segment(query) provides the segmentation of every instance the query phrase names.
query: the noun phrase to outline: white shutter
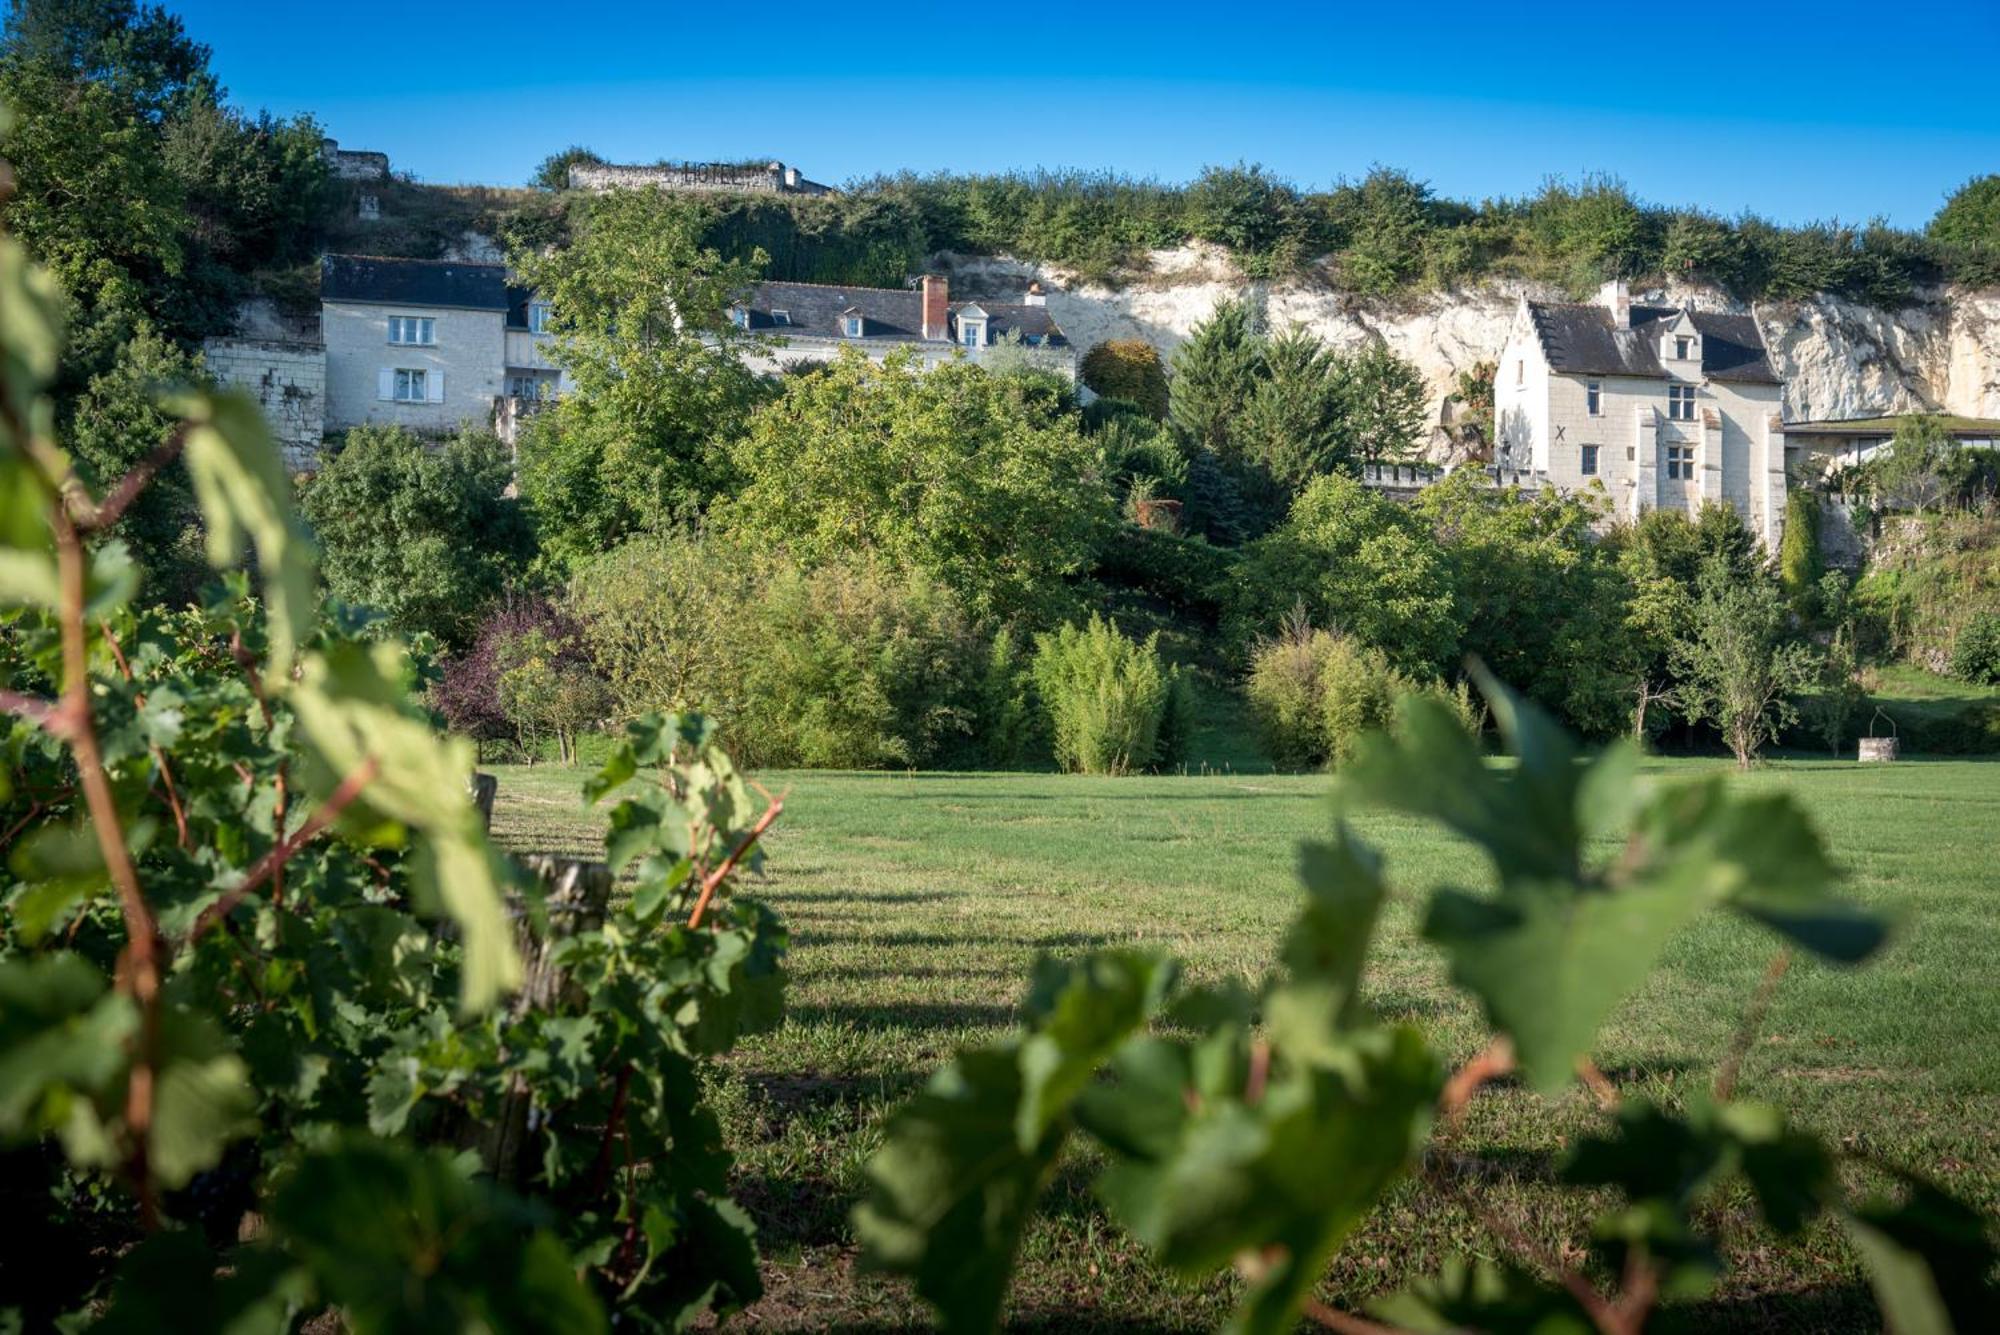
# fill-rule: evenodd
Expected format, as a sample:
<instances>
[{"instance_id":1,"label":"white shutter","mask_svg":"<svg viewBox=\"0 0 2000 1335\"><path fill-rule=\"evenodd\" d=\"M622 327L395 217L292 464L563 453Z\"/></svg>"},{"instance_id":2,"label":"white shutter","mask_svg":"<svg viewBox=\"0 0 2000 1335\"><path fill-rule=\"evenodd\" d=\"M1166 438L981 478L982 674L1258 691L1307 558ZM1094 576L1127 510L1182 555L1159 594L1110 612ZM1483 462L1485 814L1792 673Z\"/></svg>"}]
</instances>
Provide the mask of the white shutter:
<instances>
[{"instance_id":1,"label":"white shutter","mask_svg":"<svg viewBox=\"0 0 2000 1335\"><path fill-rule=\"evenodd\" d=\"M394 396L394 369L385 368L378 371L378 398L382 400L391 400Z\"/></svg>"},{"instance_id":2,"label":"white shutter","mask_svg":"<svg viewBox=\"0 0 2000 1335\"><path fill-rule=\"evenodd\" d=\"M435 404L440 404L444 402L444 377L441 371L432 368L426 376L427 394L428 402Z\"/></svg>"}]
</instances>

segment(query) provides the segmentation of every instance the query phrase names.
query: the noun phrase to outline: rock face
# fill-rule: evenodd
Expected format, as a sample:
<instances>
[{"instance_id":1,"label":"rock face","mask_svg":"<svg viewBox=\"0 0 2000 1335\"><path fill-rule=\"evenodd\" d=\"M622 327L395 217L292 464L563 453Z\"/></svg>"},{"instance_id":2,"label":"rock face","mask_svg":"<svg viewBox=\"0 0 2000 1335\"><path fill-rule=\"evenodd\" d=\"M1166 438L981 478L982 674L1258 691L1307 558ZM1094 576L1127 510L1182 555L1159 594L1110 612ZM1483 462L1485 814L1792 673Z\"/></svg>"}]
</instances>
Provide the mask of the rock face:
<instances>
[{"instance_id":1,"label":"rock face","mask_svg":"<svg viewBox=\"0 0 2000 1335\"><path fill-rule=\"evenodd\" d=\"M1414 364L1426 378L1440 424L1450 420L1447 398L1459 374L1498 356L1518 299L1567 300L1563 292L1541 285L1503 279L1455 291L1376 301L1313 282L1259 283L1244 278L1219 249L1190 247L1153 253L1151 268L1140 280L1117 288L1078 281L1058 268L989 257L940 256L959 293L1002 295L1041 281L1054 317L1080 351L1108 338L1146 338L1167 356L1221 300L1240 295L1259 305L1270 328L1301 323L1336 347L1380 341ZM1824 296L1801 302L1745 304L1714 288L1676 284L1633 294L1635 302L1690 305L1698 309L1754 313L1787 380L1786 417L1793 421L1851 418L1925 410L2000 418L2000 291L1949 288L1928 293L1919 304L1893 311Z\"/></svg>"}]
</instances>

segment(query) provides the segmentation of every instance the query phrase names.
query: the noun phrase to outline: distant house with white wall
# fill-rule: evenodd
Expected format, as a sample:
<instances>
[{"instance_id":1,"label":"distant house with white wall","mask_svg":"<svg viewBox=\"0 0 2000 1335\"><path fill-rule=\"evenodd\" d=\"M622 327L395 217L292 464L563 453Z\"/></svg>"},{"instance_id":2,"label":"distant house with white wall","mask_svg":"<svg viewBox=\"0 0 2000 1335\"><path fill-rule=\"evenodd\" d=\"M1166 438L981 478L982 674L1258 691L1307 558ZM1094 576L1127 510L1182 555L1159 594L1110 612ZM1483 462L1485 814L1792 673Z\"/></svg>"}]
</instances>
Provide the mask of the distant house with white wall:
<instances>
[{"instance_id":1,"label":"distant house with white wall","mask_svg":"<svg viewBox=\"0 0 2000 1335\"><path fill-rule=\"evenodd\" d=\"M396 425L427 433L448 433L469 422L484 426L512 419L506 400L537 403L561 389L561 374L547 355L546 307L522 288L509 283L504 265L330 254L322 260L321 321L326 360L325 429L331 433L366 424Z\"/></svg>"},{"instance_id":2,"label":"distant house with white wall","mask_svg":"<svg viewBox=\"0 0 2000 1335\"><path fill-rule=\"evenodd\" d=\"M752 360L761 369L780 369L790 364L830 361L850 346L879 362L896 350L913 350L927 366L963 356L978 364L1012 357L1075 377L1076 353L1050 313L1039 284L1031 284L1021 301L952 300L945 275L925 275L915 288L880 288L780 282L757 283L728 309L729 320L740 329L768 340L768 346Z\"/></svg>"},{"instance_id":3,"label":"distant house with white wall","mask_svg":"<svg viewBox=\"0 0 2000 1335\"><path fill-rule=\"evenodd\" d=\"M702 193L756 193L786 195L824 195L837 193L833 187L804 178L799 169L779 161L764 163L693 163L615 164L599 162L578 162L569 167L567 182L570 189L600 191L628 188L651 188Z\"/></svg>"},{"instance_id":4,"label":"distant house with white wall","mask_svg":"<svg viewBox=\"0 0 2000 1335\"><path fill-rule=\"evenodd\" d=\"M1594 304L1520 302L1496 373L1495 406L1498 460L1504 467L1527 468L1558 489L1575 490L1602 482L1620 515L1633 518L1651 508L1695 512L1703 502L1728 502L1773 551L1781 536L1786 496L1783 385L1753 316L1634 305L1625 282L1606 283Z\"/></svg>"}]
</instances>

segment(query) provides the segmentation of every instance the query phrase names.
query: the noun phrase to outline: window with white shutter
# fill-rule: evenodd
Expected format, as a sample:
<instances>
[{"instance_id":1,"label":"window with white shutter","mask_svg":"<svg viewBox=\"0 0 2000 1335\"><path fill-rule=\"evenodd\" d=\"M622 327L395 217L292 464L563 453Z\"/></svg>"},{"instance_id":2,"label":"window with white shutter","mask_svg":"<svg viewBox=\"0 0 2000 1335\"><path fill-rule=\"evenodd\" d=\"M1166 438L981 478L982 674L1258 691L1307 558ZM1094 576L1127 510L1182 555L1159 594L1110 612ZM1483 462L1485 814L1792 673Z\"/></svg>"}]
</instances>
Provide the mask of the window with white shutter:
<instances>
[{"instance_id":1,"label":"window with white shutter","mask_svg":"<svg viewBox=\"0 0 2000 1335\"><path fill-rule=\"evenodd\" d=\"M396 371L392 368L383 368L378 371L378 400L393 400L395 396L396 380Z\"/></svg>"},{"instance_id":2,"label":"window with white shutter","mask_svg":"<svg viewBox=\"0 0 2000 1335\"><path fill-rule=\"evenodd\" d=\"M440 371L431 371L426 376L426 382L428 393L428 402L435 404L440 404L444 402L444 374Z\"/></svg>"}]
</instances>

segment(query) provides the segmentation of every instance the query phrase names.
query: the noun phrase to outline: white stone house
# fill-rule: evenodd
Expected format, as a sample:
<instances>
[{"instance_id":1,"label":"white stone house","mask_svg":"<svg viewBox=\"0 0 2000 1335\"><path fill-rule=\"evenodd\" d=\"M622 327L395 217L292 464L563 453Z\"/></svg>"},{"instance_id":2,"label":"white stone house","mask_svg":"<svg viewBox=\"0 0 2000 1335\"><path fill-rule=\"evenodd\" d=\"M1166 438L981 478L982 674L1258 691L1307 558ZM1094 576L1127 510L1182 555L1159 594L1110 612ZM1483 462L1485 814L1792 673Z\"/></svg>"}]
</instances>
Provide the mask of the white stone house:
<instances>
[{"instance_id":1,"label":"white stone house","mask_svg":"<svg viewBox=\"0 0 2000 1335\"><path fill-rule=\"evenodd\" d=\"M1707 501L1731 503L1772 551L1781 537L1786 495L1783 386L1754 317L1633 305L1624 281L1607 282L1594 305L1520 302L1498 365L1495 386L1496 447L1502 467L1527 468L1561 490L1580 490L1595 482L1605 486L1619 515L1632 518L1654 507L1692 513Z\"/></svg>"},{"instance_id":2,"label":"white stone house","mask_svg":"<svg viewBox=\"0 0 2000 1335\"><path fill-rule=\"evenodd\" d=\"M1039 284L1031 284L1020 302L952 301L945 275L925 275L916 287L895 289L768 281L754 285L727 312L732 324L763 339L765 346L750 359L756 370L773 371L795 363L832 361L845 347L855 347L877 363L897 350L913 350L927 367L962 357L980 363L1013 357L1075 378L1076 352L1050 313Z\"/></svg>"},{"instance_id":3,"label":"white stone house","mask_svg":"<svg viewBox=\"0 0 2000 1335\"><path fill-rule=\"evenodd\" d=\"M507 401L536 403L564 389L560 372L547 356L546 307L522 288L510 285L503 265L328 254L322 267L322 331L326 361L325 430L335 432L366 424L398 425L432 434L450 433L465 423L512 424L518 409Z\"/></svg>"}]
</instances>

